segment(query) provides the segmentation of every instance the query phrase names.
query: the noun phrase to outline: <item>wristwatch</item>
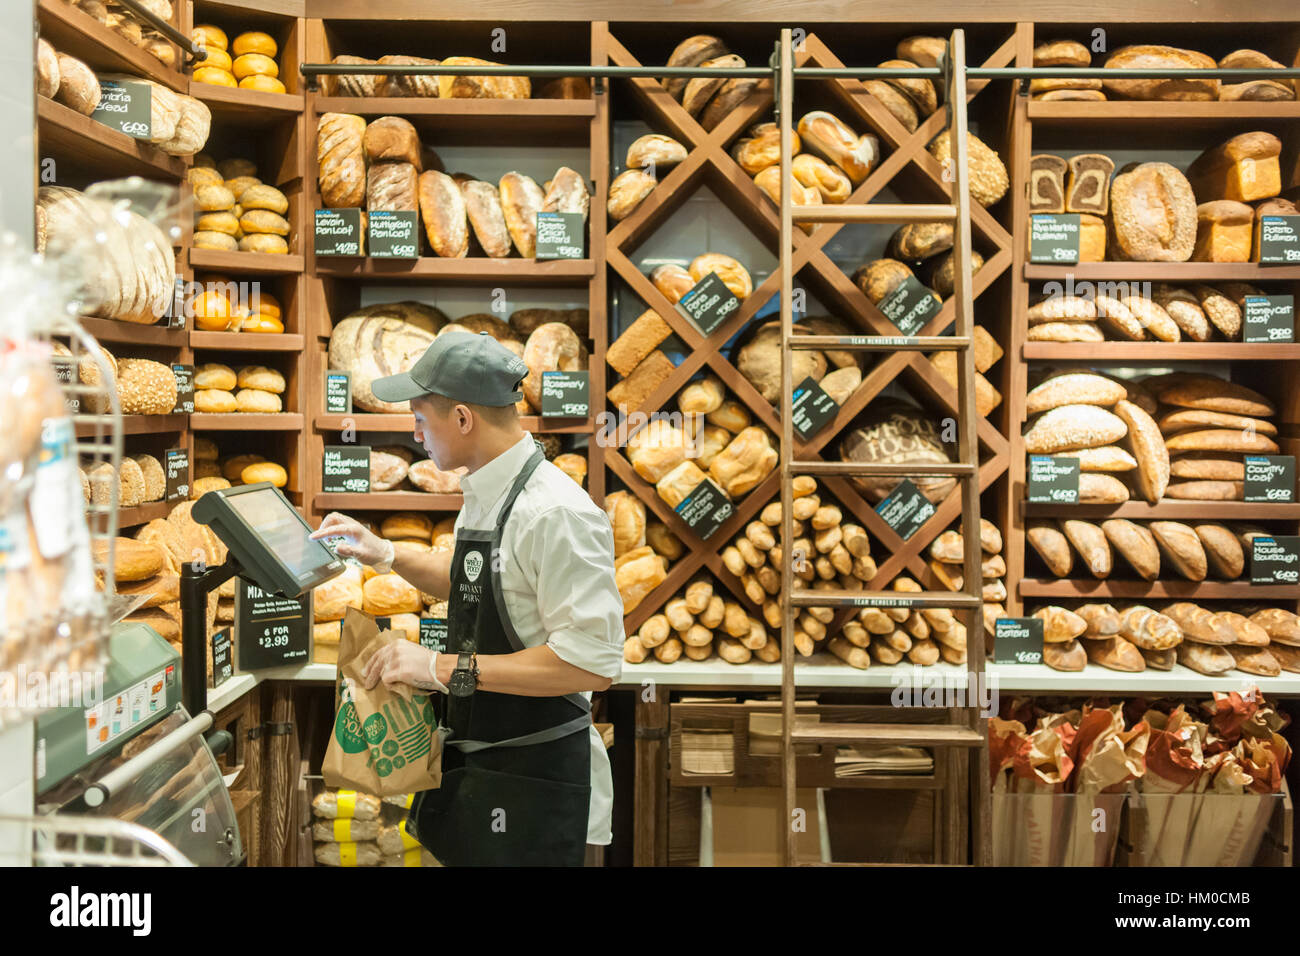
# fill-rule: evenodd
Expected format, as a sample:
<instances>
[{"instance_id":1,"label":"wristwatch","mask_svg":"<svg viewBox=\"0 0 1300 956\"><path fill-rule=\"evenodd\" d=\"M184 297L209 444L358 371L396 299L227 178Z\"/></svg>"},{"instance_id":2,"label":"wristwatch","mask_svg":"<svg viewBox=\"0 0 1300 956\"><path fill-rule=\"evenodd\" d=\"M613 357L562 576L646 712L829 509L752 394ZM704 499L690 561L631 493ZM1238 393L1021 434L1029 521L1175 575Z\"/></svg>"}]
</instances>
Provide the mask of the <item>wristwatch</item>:
<instances>
[{"instance_id":1,"label":"wristwatch","mask_svg":"<svg viewBox=\"0 0 1300 956\"><path fill-rule=\"evenodd\" d=\"M477 667L476 654L471 650L462 650L458 656L456 666L448 681L448 689L453 696L462 697L467 697L473 694L477 686L479 671Z\"/></svg>"}]
</instances>

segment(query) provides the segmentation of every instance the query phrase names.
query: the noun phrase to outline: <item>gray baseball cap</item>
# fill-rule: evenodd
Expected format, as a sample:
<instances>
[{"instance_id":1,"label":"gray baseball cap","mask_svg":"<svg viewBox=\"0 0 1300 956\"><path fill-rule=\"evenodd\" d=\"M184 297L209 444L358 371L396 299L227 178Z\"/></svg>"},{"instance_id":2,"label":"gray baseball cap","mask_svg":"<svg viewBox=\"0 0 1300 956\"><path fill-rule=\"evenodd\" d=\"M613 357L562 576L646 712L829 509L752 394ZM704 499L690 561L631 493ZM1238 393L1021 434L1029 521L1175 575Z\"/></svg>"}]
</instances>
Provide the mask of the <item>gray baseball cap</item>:
<instances>
[{"instance_id":1,"label":"gray baseball cap","mask_svg":"<svg viewBox=\"0 0 1300 956\"><path fill-rule=\"evenodd\" d=\"M513 405L523 397L519 386L530 370L524 362L485 331L478 333L450 331L438 336L409 371L374 380L370 388L377 399L386 402L400 402L435 394L466 403L492 407Z\"/></svg>"}]
</instances>

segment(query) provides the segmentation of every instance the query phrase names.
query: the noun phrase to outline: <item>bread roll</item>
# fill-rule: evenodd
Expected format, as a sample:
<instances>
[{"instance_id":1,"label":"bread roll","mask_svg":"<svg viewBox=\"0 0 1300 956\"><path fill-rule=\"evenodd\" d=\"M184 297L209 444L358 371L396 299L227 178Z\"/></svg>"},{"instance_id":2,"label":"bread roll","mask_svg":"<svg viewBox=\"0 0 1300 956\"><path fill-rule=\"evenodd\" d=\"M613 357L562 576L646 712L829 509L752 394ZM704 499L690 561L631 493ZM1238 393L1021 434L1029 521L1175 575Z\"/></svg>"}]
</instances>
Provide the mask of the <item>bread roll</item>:
<instances>
[{"instance_id":1,"label":"bread roll","mask_svg":"<svg viewBox=\"0 0 1300 956\"><path fill-rule=\"evenodd\" d=\"M366 180L365 157L363 144L366 122L362 117L353 114L325 113L320 117L317 136L317 157L319 172L319 189L323 205L327 208L350 208L360 206L365 197Z\"/></svg>"},{"instance_id":2,"label":"bread roll","mask_svg":"<svg viewBox=\"0 0 1300 956\"><path fill-rule=\"evenodd\" d=\"M657 184L656 179L640 169L629 169L618 175L610 184L606 210L613 220L620 221L629 216L654 189Z\"/></svg>"},{"instance_id":3,"label":"bread roll","mask_svg":"<svg viewBox=\"0 0 1300 956\"><path fill-rule=\"evenodd\" d=\"M276 393L254 388L244 388L235 393L236 411L243 413L268 414L276 414L284 411L280 396Z\"/></svg>"},{"instance_id":4,"label":"bread roll","mask_svg":"<svg viewBox=\"0 0 1300 956\"><path fill-rule=\"evenodd\" d=\"M1103 79L1103 86L1107 92L1121 98L1144 100L1165 100L1210 101L1217 99L1219 87L1218 79L1171 78L1158 79ZM1130 45L1116 50L1106 59L1104 66L1119 73L1126 69L1213 69L1217 65L1212 58L1200 52L1168 46L1152 45Z\"/></svg>"}]
</instances>

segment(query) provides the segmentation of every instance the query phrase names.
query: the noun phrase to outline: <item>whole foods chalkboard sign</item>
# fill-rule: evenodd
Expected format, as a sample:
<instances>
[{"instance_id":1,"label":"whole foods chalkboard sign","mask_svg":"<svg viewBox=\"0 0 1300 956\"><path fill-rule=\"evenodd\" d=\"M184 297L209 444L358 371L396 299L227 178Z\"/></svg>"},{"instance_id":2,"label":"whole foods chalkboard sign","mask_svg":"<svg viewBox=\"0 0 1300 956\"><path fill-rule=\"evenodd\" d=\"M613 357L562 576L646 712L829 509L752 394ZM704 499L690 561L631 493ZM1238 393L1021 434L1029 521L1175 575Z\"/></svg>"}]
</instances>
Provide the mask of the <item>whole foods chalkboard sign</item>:
<instances>
[{"instance_id":1,"label":"whole foods chalkboard sign","mask_svg":"<svg viewBox=\"0 0 1300 956\"><path fill-rule=\"evenodd\" d=\"M111 128L137 139L150 139L152 134L152 89L147 83L139 82L100 79L99 83L101 94L99 104L91 114L91 118Z\"/></svg>"},{"instance_id":2,"label":"whole foods chalkboard sign","mask_svg":"<svg viewBox=\"0 0 1300 956\"><path fill-rule=\"evenodd\" d=\"M350 372L344 371L326 371L325 376L326 381L325 396L325 410L327 414L350 414L352 410Z\"/></svg>"},{"instance_id":3,"label":"whole foods chalkboard sign","mask_svg":"<svg viewBox=\"0 0 1300 956\"><path fill-rule=\"evenodd\" d=\"M177 384L177 397L175 405L172 411L173 414L192 414L194 410L194 374L195 370L193 365L173 364L172 368Z\"/></svg>"},{"instance_id":4,"label":"whole foods chalkboard sign","mask_svg":"<svg viewBox=\"0 0 1300 956\"><path fill-rule=\"evenodd\" d=\"M840 407L817 383L810 375L794 391L792 406L792 427L804 440L821 430L834 419Z\"/></svg>"},{"instance_id":5,"label":"whole foods chalkboard sign","mask_svg":"<svg viewBox=\"0 0 1300 956\"><path fill-rule=\"evenodd\" d=\"M1038 618L999 618L995 621L994 644L994 664L1041 664L1043 655L1043 621Z\"/></svg>"},{"instance_id":6,"label":"whole foods chalkboard sign","mask_svg":"<svg viewBox=\"0 0 1300 956\"><path fill-rule=\"evenodd\" d=\"M589 396L589 371L543 371L542 376L542 417L586 418L589 414L590 403Z\"/></svg>"},{"instance_id":7,"label":"whole foods chalkboard sign","mask_svg":"<svg viewBox=\"0 0 1300 956\"><path fill-rule=\"evenodd\" d=\"M368 255L372 258L419 258L419 246L418 213L412 210L387 210L383 211L370 211L367 216L367 241Z\"/></svg>"},{"instance_id":8,"label":"whole foods chalkboard sign","mask_svg":"<svg viewBox=\"0 0 1300 956\"><path fill-rule=\"evenodd\" d=\"M1033 214L1031 218L1030 245L1030 262L1037 263L1076 264L1079 260L1080 215L1076 214Z\"/></svg>"},{"instance_id":9,"label":"whole foods chalkboard sign","mask_svg":"<svg viewBox=\"0 0 1300 956\"><path fill-rule=\"evenodd\" d=\"M1244 297L1243 322L1243 341L1250 343L1294 342L1294 296L1281 295L1277 296L1248 296Z\"/></svg>"},{"instance_id":10,"label":"whole foods chalkboard sign","mask_svg":"<svg viewBox=\"0 0 1300 956\"><path fill-rule=\"evenodd\" d=\"M916 485L907 478L903 478L891 493L875 509L892 529L906 541L935 513L935 507Z\"/></svg>"},{"instance_id":11,"label":"whole foods chalkboard sign","mask_svg":"<svg viewBox=\"0 0 1300 956\"><path fill-rule=\"evenodd\" d=\"M323 491L329 493L368 493L370 489L370 446L348 445L325 446L323 462Z\"/></svg>"},{"instance_id":12,"label":"whole foods chalkboard sign","mask_svg":"<svg viewBox=\"0 0 1300 956\"><path fill-rule=\"evenodd\" d=\"M536 245L535 256L537 260L580 259L584 258L584 217L581 213L537 212L536 217Z\"/></svg>"},{"instance_id":13,"label":"whole foods chalkboard sign","mask_svg":"<svg viewBox=\"0 0 1300 956\"><path fill-rule=\"evenodd\" d=\"M310 643L312 627L311 598L310 592L299 599L288 599L267 592L243 578L238 578L236 586L235 614L239 669L243 671L307 662L310 658Z\"/></svg>"},{"instance_id":14,"label":"whole foods chalkboard sign","mask_svg":"<svg viewBox=\"0 0 1300 956\"><path fill-rule=\"evenodd\" d=\"M232 651L232 640L230 628L226 628L213 635L211 643L211 664L213 688L219 687L229 679L233 674L234 665Z\"/></svg>"},{"instance_id":15,"label":"whole foods chalkboard sign","mask_svg":"<svg viewBox=\"0 0 1300 956\"><path fill-rule=\"evenodd\" d=\"M1292 536L1260 537L1252 538L1251 565L1251 585L1295 585L1300 583L1300 537Z\"/></svg>"},{"instance_id":16,"label":"whole foods chalkboard sign","mask_svg":"<svg viewBox=\"0 0 1300 956\"><path fill-rule=\"evenodd\" d=\"M360 256L364 254L362 241L363 233L361 224L362 214L361 209L346 208L342 209L316 209L314 215L313 249L316 256Z\"/></svg>"},{"instance_id":17,"label":"whole foods chalkboard sign","mask_svg":"<svg viewBox=\"0 0 1300 956\"><path fill-rule=\"evenodd\" d=\"M183 500L189 497L189 467L188 450L184 448L173 448L165 451L165 461L164 466L165 472L166 490L165 497L167 501Z\"/></svg>"},{"instance_id":18,"label":"whole foods chalkboard sign","mask_svg":"<svg viewBox=\"0 0 1300 956\"><path fill-rule=\"evenodd\" d=\"M715 272L711 272L681 297L677 304L678 309L686 315L700 330L705 335L709 335L729 316L739 308L741 301L726 286L722 279Z\"/></svg>"},{"instance_id":19,"label":"whole foods chalkboard sign","mask_svg":"<svg viewBox=\"0 0 1300 956\"><path fill-rule=\"evenodd\" d=\"M1295 501L1296 473L1294 456L1266 456L1246 455L1244 459L1244 501L1249 502L1270 502L1289 503Z\"/></svg>"},{"instance_id":20,"label":"whole foods chalkboard sign","mask_svg":"<svg viewBox=\"0 0 1300 956\"><path fill-rule=\"evenodd\" d=\"M446 650L448 633L447 620L442 618L429 618L421 617L419 623L419 642L421 646L427 649L441 652Z\"/></svg>"},{"instance_id":21,"label":"whole foods chalkboard sign","mask_svg":"<svg viewBox=\"0 0 1300 956\"><path fill-rule=\"evenodd\" d=\"M1300 216L1280 215L1266 215L1260 217L1259 260L1260 264L1300 264Z\"/></svg>"},{"instance_id":22,"label":"whole foods chalkboard sign","mask_svg":"<svg viewBox=\"0 0 1300 956\"><path fill-rule=\"evenodd\" d=\"M682 501L677 506L675 511L702 540L707 540L734 512L733 505L724 492L710 479L706 478Z\"/></svg>"},{"instance_id":23,"label":"whole foods chalkboard sign","mask_svg":"<svg viewBox=\"0 0 1300 956\"><path fill-rule=\"evenodd\" d=\"M933 291L925 287L913 276L909 275L897 288L878 303L878 307L885 316L907 336L913 335L924 326L926 322L940 311L941 303Z\"/></svg>"},{"instance_id":24,"label":"whole foods chalkboard sign","mask_svg":"<svg viewBox=\"0 0 1300 956\"><path fill-rule=\"evenodd\" d=\"M1080 459L1072 457L1055 457L1044 455L1030 455L1027 486L1028 501L1032 503L1077 504L1080 468Z\"/></svg>"}]
</instances>

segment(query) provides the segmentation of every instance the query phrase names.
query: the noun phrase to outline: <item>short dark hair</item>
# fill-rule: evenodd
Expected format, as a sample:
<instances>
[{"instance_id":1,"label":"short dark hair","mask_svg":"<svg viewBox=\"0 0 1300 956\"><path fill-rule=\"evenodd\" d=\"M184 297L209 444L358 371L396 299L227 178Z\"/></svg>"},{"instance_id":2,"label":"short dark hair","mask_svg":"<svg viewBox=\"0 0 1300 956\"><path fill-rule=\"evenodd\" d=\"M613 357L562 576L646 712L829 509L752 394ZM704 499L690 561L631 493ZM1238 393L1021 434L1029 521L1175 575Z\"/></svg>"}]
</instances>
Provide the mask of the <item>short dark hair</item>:
<instances>
[{"instance_id":1,"label":"short dark hair","mask_svg":"<svg viewBox=\"0 0 1300 956\"><path fill-rule=\"evenodd\" d=\"M518 421L518 410L515 405L501 406L487 406L466 402L462 402L439 394L431 393L422 397L428 401L439 416L446 417L456 405L464 405L470 409L474 415L494 427L503 427Z\"/></svg>"}]
</instances>

